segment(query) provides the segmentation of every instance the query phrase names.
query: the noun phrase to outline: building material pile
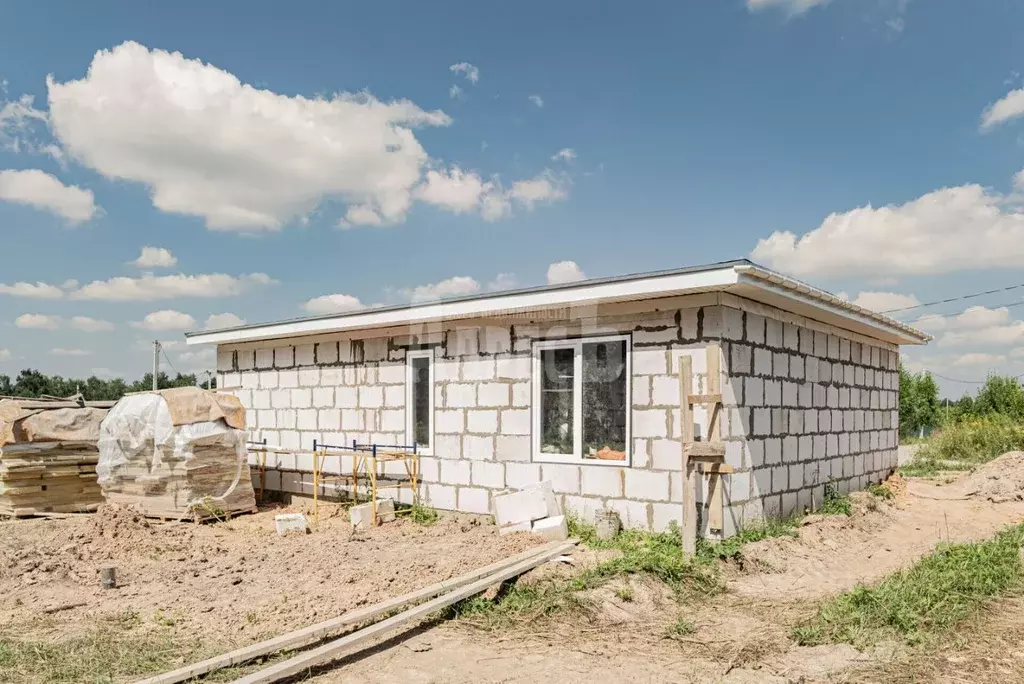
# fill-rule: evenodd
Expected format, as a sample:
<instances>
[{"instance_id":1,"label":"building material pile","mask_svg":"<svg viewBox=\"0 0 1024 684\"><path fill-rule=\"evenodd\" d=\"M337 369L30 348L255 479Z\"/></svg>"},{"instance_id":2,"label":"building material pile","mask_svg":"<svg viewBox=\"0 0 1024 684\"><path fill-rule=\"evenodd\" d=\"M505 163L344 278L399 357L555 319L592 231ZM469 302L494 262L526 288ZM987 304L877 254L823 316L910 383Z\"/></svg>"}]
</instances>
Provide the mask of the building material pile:
<instances>
[{"instance_id":1,"label":"building material pile","mask_svg":"<svg viewBox=\"0 0 1024 684\"><path fill-rule=\"evenodd\" d=\"M127 395L112 408L100 427L98 476L103 493L108 502L133 506L147 516L172 519L206 519L255 510L255 500L247 458L244 408L236 397L206 391L196 386Z\"/></svg>"},{"instance_id":2,"label":"building material pile","mask_svg":"<svg viewBox=\"0 0 1024 684\"><path fill-rule=\"evenodd\" d=\"M0 514L21 517L45 513L75 513L95 510L103 499L97 481L98 441L100 424L106 413L105 409L87 405L80 398L67 400L9 399L0 400Z\"/></svg>"},{"instance_id":3,"label":"building material pile","mask_svg":"<svg viewBox=\"0 0 1024 684\"><path fill-rule=\"evenodd\" d=\"M501 535L517 532L532 532L544 537L550 541L564 540L568 538L568 524L556 500L551 482L545 481L521 490L494 497L494 507L495 521Z\"/></svg>"}]
</instances>

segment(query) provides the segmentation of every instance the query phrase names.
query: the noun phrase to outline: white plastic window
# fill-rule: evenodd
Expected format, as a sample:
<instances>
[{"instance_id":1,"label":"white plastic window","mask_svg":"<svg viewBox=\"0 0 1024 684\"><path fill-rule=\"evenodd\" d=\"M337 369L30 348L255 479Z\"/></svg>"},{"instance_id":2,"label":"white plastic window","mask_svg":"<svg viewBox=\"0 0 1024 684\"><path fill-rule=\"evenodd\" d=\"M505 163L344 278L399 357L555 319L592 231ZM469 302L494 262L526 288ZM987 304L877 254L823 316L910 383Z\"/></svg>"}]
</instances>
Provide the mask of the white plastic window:
<instances>
[{"instance_id":1,"label":"white plastic window","mask_svg":"<svg viewBox=\"0 0 1024 684\"><path fill-rule=\"evenodd\" d=\"M406 394L406 445L416 444L418 449L424 453L432 453L434 440L434 383L433 350L416 350L407 352L406 359L407 371Z\"/></svg>"}]
</instances>

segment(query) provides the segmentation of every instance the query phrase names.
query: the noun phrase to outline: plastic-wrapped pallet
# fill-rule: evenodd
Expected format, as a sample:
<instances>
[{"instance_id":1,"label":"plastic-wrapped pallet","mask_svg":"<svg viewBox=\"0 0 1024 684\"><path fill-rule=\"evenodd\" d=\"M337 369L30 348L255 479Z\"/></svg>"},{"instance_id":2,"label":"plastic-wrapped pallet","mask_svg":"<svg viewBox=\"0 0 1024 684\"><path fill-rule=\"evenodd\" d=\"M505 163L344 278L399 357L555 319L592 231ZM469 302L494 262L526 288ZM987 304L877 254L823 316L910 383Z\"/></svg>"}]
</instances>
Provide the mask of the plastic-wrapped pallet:
<instances>
[{"instance_id":1,"label":"plastic-wrapped pallet","mask_svg":"<svg viewBox=\"0 0 1024 684\"><path fill-rule=\"evenodd\" d=\"M109 502L134 506L148 517L205 519L255 510L255 500L247 459L244 409L236 397L210 392L197 387L185 387L126 396L112 408L100 426L98 476L103 495Z\"/></svg>"},{"instance_id":2,"label":"plastic-wrapped pallet","mask_svg":"<svg viewBox=\"0 0 1024 684\"><path fill-rule=\"evenodd\" d=\"M98 458L97 443L100 423L106 413L104 409L88 407L50 408L41 405L47 402L35 400L2 400L0 404L0 515L29 516L46 512L86 512L94 510L103 500L95 471Z\"/></svg>"}]
</instances>

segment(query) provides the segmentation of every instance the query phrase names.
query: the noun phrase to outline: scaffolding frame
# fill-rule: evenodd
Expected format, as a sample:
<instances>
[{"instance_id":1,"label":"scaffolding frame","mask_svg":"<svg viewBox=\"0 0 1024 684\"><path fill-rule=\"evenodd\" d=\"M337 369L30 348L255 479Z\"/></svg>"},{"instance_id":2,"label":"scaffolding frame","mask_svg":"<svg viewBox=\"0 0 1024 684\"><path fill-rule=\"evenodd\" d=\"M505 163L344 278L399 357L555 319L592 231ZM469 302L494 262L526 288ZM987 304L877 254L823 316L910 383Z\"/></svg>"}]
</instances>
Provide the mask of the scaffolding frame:
<instances>
[{"instance_id":1,"label":"scaffolding frame","mask_svg":"<svg viewBox=\"0 0 1024 684\"><path fill-rule=\"evenodd\" d=\"M351 498L354 503L358 501L360 473L368 484L369 502L372 508L372 525L378 525L378 492L383 489L411 489L414 508L419 502L419 482L420 478L419 461L420 454L418 445L392 445L360 444L354 439L351 445L331 445L313 441L313 517L315 526L319 525L319 487L329 482L345 482L351 486ZM406 474L406 480L398 479L392 474L378 472L378 465L402 461ZM324 466L328 456L338 456L338 472L324 476ZM351 474L344 474L343 467L346 457L351 457L352 469ZM395 508L396 515L412 512L412 508L402 510Z\"/></svg>"}]
</instances>

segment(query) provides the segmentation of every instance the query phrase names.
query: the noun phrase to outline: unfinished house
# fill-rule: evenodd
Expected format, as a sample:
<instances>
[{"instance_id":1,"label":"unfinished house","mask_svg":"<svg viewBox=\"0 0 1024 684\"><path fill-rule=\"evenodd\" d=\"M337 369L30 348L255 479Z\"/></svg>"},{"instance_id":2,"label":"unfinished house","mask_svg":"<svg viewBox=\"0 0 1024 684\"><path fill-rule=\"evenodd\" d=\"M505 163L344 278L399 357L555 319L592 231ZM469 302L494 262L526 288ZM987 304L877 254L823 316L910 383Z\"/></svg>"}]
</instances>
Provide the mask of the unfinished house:
<instances>
[{"instance_id":1,"label":"unfinished house","mask_svg":"<svg viewBox=\"0 0 1024 684\"><path fill-rule=\"evenodd\" d=\"M660 530L683 518L684 446L694 470L692 499L703 535L726 537L755 521L813 508L821 502L828 482L844 493L882 480L897 466L899 345L927 343L928 336L892 319L744 260L693 268L602 279L188 334L188 344L216 344L220 387L242 400L252 439L294 449L310 449L317 444L416 444L421 457L420 501L437 508L487 514L494 494L550 480L564 508L591 519L598 508L615 509L626 526ZM310 455L275 455L266 474L266 488L310 493Z\"/></svg>"}]
</instances>

